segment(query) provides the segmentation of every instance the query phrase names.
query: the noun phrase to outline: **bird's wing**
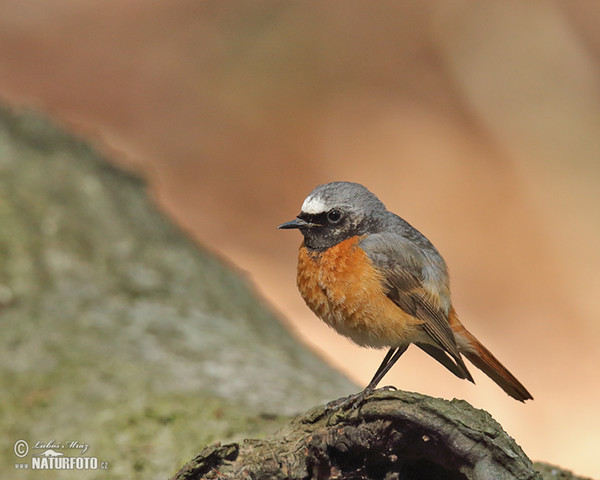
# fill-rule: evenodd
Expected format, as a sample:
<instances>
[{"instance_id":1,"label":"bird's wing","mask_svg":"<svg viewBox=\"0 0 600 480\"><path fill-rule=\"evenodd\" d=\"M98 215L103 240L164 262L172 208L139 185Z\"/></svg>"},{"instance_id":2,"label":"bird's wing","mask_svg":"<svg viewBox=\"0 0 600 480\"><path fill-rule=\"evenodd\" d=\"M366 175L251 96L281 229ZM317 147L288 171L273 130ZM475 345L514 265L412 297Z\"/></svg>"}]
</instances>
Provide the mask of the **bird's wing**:
<instances>
[{"instance_id":1,"label":"bird's wing","mask_svg":"<svg viewBox=\"0 0 600 480\"><path fill-rule=\"evenodd\" d=\"M435 249L429 244L418 245L412 240L395 233L383 233L366 236L359 244L373 263L383 275L387 296L402 310L422 321L421 327L432 341L434 349L442 350L432 355L433 349L420 347L440 361L438 357L446 352L457 364L464 378L471 378L458 350L454 334L448 322L448 315L450 310L448 280L445 264Z\"/></svg>"}]
</instances>

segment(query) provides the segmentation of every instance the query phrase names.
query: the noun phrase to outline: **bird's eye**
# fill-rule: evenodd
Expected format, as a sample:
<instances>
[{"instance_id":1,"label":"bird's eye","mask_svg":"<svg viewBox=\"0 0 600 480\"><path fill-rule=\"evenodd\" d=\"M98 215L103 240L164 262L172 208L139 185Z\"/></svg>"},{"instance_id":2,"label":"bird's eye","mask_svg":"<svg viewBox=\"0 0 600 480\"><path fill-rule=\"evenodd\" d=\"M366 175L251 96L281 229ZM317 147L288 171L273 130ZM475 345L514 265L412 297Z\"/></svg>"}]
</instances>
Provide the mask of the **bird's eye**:
<instances>
[{"instance_id":1,"label":"bird's eye","mask_svg":"<svg viewBox=\"0 0 600 480\"><path fill-rule=\"evenodd\" d=\"M342 216L340 211L335 209L329 212L328 211L327 218L329 222L334 224L339 222Z\"/></svg>"}]
</instances>

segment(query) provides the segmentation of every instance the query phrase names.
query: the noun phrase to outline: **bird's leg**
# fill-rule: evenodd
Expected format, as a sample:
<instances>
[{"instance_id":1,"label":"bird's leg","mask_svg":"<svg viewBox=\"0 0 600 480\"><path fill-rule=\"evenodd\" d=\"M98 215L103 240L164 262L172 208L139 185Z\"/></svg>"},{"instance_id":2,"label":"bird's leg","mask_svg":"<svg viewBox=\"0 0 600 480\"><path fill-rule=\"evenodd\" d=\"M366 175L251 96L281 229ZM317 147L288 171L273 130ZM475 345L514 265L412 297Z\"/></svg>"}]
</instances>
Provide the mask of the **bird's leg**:
<instances>
[{"instance_id":1,"label":"bird's leg","mask_svg":"<svg viewBox=\"0 0 600 480\"><path fill-rule=\"evenodd\" d=\"M392 347L388 352L372 379L362 392L359 393L357 398L353 403L352 408L356 408L363 402L365 398L373 392L379 383L391 368L398 360L408 347L408 345L404 346L398 347Z\"/></svg>"},{"instance_id":2,"label":"bird's leg","mask_svg":"<svg viewBox=\"0 0 600 480\"><path fill-rule=\"evenodd\" d=\"M348 397L341 402L333 405L329 403L328 408L334 409L347 408L353 409L358 407L363 403L367 396L373 392L378 384L409 346L407 346L395 347L390 348L369 384L360 392L349 397Z\"/></svg>"},{"instance_id":3,"label":"bird's leg","mask_svg":"<svg viewBox=\"0 0 600 480\"><path fill-rule=\"evenodd\" d=\"M398 349L397 347L391 347L386 354L380 365L366 388L375 388L377 383L378 383L377 379L390 360Z\"/></svg>"}]
</instances>

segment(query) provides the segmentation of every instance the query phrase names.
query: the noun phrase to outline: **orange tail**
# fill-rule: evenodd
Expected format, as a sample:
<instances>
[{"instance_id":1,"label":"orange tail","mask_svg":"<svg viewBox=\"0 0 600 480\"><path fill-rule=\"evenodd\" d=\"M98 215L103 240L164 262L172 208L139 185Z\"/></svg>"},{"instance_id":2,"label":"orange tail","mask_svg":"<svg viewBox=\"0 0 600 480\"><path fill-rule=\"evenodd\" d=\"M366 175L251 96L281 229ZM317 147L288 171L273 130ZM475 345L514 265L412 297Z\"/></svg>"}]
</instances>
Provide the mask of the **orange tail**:
<instances>
[{"instance_id":1,"label":"orange tail","mask_svg":"<svg viewBox=\"0 0 600 480\"><path fill-rule=\"evenodd\" d=\"M459 350L471 363L481 370L503 389L506 393L517 400L524 402L525 400L534 399L527 390L497 359L494 355L471 334L461 323L458 319L453 308L449 317L450 325L455 334Z\"/></svg>"}]
</instances>

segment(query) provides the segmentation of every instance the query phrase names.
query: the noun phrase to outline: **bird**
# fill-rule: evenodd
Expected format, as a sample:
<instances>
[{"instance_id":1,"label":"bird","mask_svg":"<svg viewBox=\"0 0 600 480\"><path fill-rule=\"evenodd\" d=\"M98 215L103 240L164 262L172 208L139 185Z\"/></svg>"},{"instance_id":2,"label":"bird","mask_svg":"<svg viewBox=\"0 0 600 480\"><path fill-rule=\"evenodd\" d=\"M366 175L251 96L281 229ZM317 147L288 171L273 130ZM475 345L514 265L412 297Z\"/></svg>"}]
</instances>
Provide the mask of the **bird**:
<instances>
[{"instance_id":1,"label":"bird","mask_svg":"<svg viewBox=\"0 0 600 480\"><path fill-rule=\"evenodd\" d=\"M340 181L319 185L306 197L296 218L280 225L278 229L298 229L304 237L299 249L296 283L302 297L314 314L339 333L360 346L388 350L370 382L350 403L355 407L374 391L387 373L412 343L439 362L457 377L475 383L465 363L463 356L488 376L511 397L522 402L534 398L520 381L472 334L460 322L451 300L448 268L442 256L430 241L404 219L388 210L375 194L359 183Z\"/></svg>"}]
</instances>

